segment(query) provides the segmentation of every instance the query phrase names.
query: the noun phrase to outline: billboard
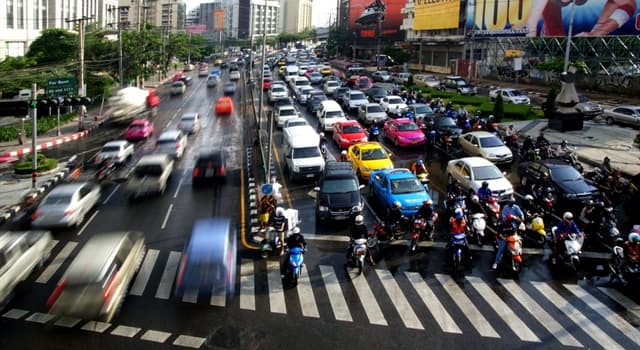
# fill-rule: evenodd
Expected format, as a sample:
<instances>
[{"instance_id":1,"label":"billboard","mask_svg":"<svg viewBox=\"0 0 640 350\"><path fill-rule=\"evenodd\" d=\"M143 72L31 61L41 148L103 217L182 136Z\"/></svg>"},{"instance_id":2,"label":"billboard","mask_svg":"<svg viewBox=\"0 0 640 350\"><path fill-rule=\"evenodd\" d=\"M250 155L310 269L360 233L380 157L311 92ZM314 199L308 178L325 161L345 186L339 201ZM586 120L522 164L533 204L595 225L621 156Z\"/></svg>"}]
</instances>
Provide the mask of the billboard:
<instances>
[{"instance_id":1,"label":"billboard","mask_svg":"<svg viewBox=\"0 0 640 350\"><path fill-rule=\"evenodd\" d=\"M386 8L384 19L381 25L381 35L384 40L390 40L395 41L404 39L404 33L400 29L404 16L400 11L406 5L406 0L388 0L384 1ZM349 31L356 32L358 39L371 40L375 39L376 25L363 26L355 22L363 13L366 7L375 2L375 0L349 0L349 19L348 21Z\"/></svg>"},{"instance_id":2,"label":"billboard","mask_svg":"<svg viewBox=\"0 0 640 350\"><path fill-rule=\"evenodd\" d=\"M469 0L468 4L466 26L467 30L477 36L527 36L532 37L543 36L550 37L567 35L573 5L569 2L563 7L563 1L551 0ZM575 3L572 34L578 36L636 35L640 35L640 0L619 0L615 1L599 0L580 0Z\"/></svg>"},{"instance_id":3,"label":"billboard","mask_svg":"<svg viewBox=\"0 0 640 350\"><path fill-rule=\"evenodd\" d=\"M214 9L214 30L223 30L224 28L224 10L220 9L216 9L215 11Z\"/></svg>"},{"instance_id":4,"label":"billboard","mask_svg":"<svg viewBox=\"0 0 640 350\"><path fill-rule=\"evenodd\" d=\"M458 28L459 24L460 6L460 0L415 0L415 5L414 30L452 29Z\"/></svg>"}]
</instances>

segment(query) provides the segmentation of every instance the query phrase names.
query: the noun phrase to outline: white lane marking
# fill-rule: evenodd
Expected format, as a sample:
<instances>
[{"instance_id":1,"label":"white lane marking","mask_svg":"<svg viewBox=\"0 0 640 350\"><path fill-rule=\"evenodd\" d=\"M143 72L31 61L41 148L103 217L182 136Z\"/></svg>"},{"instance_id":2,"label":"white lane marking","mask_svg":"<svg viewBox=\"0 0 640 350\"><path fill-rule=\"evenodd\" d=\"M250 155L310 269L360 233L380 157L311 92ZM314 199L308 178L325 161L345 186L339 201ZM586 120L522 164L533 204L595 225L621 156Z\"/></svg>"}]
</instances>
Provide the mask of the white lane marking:
<instances>
[{"instance_id":1,"label":"white lane marking","mask_svg":"<svg viewBox=\"0 0 640 350\"><path fill-rule=\"evenodd\" d=\"M182 302L193 303L197 303L197 301L199 290L198 288L185 288L183 292L183 295Z\"/></svg>"},{"instance_id":2,"label":"white lane marking","mask_svg":"<svg viewBox=\"0 0 640 350\"><path fill-rule=\"evenodd\" d=\"M129 293L131 295L142 296L149 280L150 276L159 254L159 250L152 249L148 249L146 255L138 273L135 281Z\"/></svg>"},{"instance_id":3,"label":"white lane marking","mask_svg":"<svg viewBox=\"0 0 640 350\"><path fill-rule=\"evenodd\" d=\"M639 331L620 316L592 295L588 293L585 289L577 285L563 284L563 286L582 301L589 307L599 314L618 330L629 338L638 345L640 345L640 331Z\"/></svg>"},{"instance_id":4,"label":"white lane marking","mask_svg":"<svg viewBox=\"0 0 640 350\"><path fill-rule=\"evenodd\" d=\"M625 307L627 312L628 312L640 320L640 306L624 295L615 289L609 288L598 287L599 290L605 294L610 298L622 306Z\"/></svg>"},{"instance_id":5,"label":"white lane marking","mask_svg":"<svg viewBox=\"0 0 640 350\"><path fill-rule=\"evenodd\" d=\"M71 317L64 316L60 318L54 323L54 325L63 327L68 328L72 328L80 322L83 321L79 318Z\"/></svg>"},{"instance_id":6,"label":"white lane marking","mask_svg":"<svg viewBox=\"0 0 640 350\"><path fill-rule=\"evenodd\" d=\"M406 297L401 290L397 282L388 270L376 269L376 272L384 288L396 309L406 328L423 330L424 328L411 306Z\"/></svg>"},{"instance_id":7,"label":"white lane marking","mask_svg":"<svg viewBox=\"0 0 640 350\"><path fill-rule=\"evenodd\" d=\"M122 185L118 184L117 184L113 190L110 193L107 197L102 203L103 205L107 204L107 203L110 199L120 187Z\"/></svg>"},{"instance_id":8,"label":"white lane marking","mask_svg":"<svg viewBox=\"0 0 640 350\"><path fill-rule=\"evenodd\" d=\"M422 278L420 274L416 272L404 272L407 278L413 286L415 290L421 298L423 302L427 307L434 318L442 330L442 331L447 333L462 334L461 330L457 325L446 309L439 300L428 285Z\"/></svg>"},{"instance_id":9,"label":"white lane marking","mask_svg":"<svg viewBox=\"0 0 640 350\"><path fill-rule=\"evenodd\" d=\"M225 307L226 305L226 282L221 285L214 285L212 289L212 292L210 300L210 305L215 306L221 307Z\"/></svg>"},{"instance_id":10,"label":"white lane marking","mask_svg":"<svg viewBox=\"0 0 640 350\"><path fill-rule=\"evenodd\" d=\"M48 323L50 321L56 317L55 315L51 314L36 312L26 318L26 322L27 321L44 324Z\"/></svg>"},{"instance_id":11,"label":"white lane marking","mask_svg":"<svg viewBox=\"0 0 640 350\"><path fill-rule=\"evenodd\" d=\"M245 310L249 310L256 311L255 294L254 264L253 260L247 259L242 259L240 270L240 308Z\"/></svg>"},{"instance_id":12,"label":"white lane marking","mask_svg":"<svg viewBox=\"0 0 640 350\"><path fill-rule=\"evenodd\" d=\"M514 281L506 279L498 279L499 282L537 321L563 345L577 347L583 347L583 345L577 340L558 322L532 298Z\"/></svg>"},{"instance_id":13,"label":"white lane marking","mask_svg":"<svg viewBox=\"0 0 640 350\"><path fill-rule=\"evenodd\" d=\"M435 277L440 283L456 304L481 336L493 338L500 338L500 336L474 305L468 297L450 276L441 274L435 274Z\"/></svg>"},{"instance_id":14,"label":"white lane marking","mask_svg":"<svg viewBox=\"0 0 640 350\"><path fill-rule=\"evenodd\" d=\"M472 286L485 300L504 321L522 341L535 342L541 342L540 340L522 320L514 313L513 309L506 304L483 280L477 277L467 276L466 279Z\"/></svg>"},{"instance_id":15,"label":"white lane marking","mask_svg":"<svg viewBox=\"0 0 640 350\"><path fill-rule=\"evenodd\" d=\"M341 235L328 235L308 234L304 234L305 239L315 240L328 241L348 242L349 241L349 237Z\"/></svg>"},{"instance_id":16,"label":"white lane marking","mask_svg":"<svg viewBox=\"0 0 640 350\"><path fill-rule=\"evenodd\" d=\"M180 335L174 340L173 345L182 346L182 347L199 348L203 345L206 340L206 338L195 337L186 335Z\"/></svg>"},{"instance_id":17,"label":"white lane marking","mask_svg":"<svg viewBox=\"0 0 640 350\"><path fill-rule=\"evenodd\" d=\"M47 267L40 275L36 280L36 283L47 283L73 251L79 242L69 241L62 249L53 260Z\"/></svg>"},{"instance_id":18,"label":"white lane marking","mask_svg":"<svg viewBox=\"0 0 640 350\"><path fill-rule=\"evenodd\" d=\"M176 190L173 197L174 199L177 198L179 192L183 182L183 177L181 177L178 184L176 188ZM186 169L185 170L186 172Z\"/></svg>"},{"instance_id":19,"label":"white lane marking","mask_svg":"<svg viewBox=\"0 0 640 350\"><path fill-rule=\"evenodd\" d=\"M110 323L106 323L97 321L88 321L88 322L80 328L83 330L90 331L98 333L102 333L108 329L111 325Z\"/></svg>"},{"instance_id":20,"label":"white lane marking","mask_svg":"<svg viewBox=\"0 0 640 350\"><path fill-rule=\"evenodd\" d=\"M321 276L322 276L335 319L339 321L344 321L353 322L353 320L350 313L345 299L332 266L320 265Z\"/></svg>"},{"instance_id":21,"label":"white lane marking","mask_svg":"<svg viewBox=\"0 0 640 350\"><path fill-rule=\"evenodd\" d=\"M29 311L21 309L14 308L6 312L1 316L3 317L12 319L16 319L16 320L21 318L25 315L29 313Z\"/></svg>"},{"instance_id":22,"label":"white lane marking","mask_svg":"<svg viewBox=\"0 0 640 350\"><path fill-rule=\"evenodd\" d=\"M286 314L286 307L280 271L279 261L267 261L268 279L269 299L270 305L270 309L272 313L277 313Z\"/></svg>"},{"instance_id":23,"label":"white lane marking","mask_svg":"<svg viewBox=\"0 0 640 350\"><path fill-rule=\"evenodd\" d=\"M121 325L120 325L113 329L110 333L110 334L124 337L130 338L134 337L137 333L139 333L141 329L139 328Z\"/></svg>"},{"instance_id":24,"label":"white lane marking","mask_svg":"<svg viewBox=\"0 0 640 350\"><path fill-rule=\"evenodd\" d=\"M605 349L625 349L593 323L584 315L545 282L541 282L531 281L532 285L549 301L553 304L590 337Z\"/></svg>"},{"instance_id":25,"label":"white lane marking","mask_svg":"<svg viewBox=\"0 0 640 350\"><path fill-rule=\"evenodd\" d=\"M352 279L352 283L356 291L367 316L371 324L387 326L388 324L381 310L371 289L364 276L365 275L361 275Z\"/></svg>"},{"instance_id":26,"label":"white lane marking","mask_svg":"<svg viewBox=\"0 0 640 350\"><path fill-rule=\"evenodd\" d=\"M162 274L161 280L155 295L156 298L163 299L168 299L171 294L171 292L179 263L182 253L175 251L171 251L168 258L165 268Z\"/></svg>"},{"instance_id":27,"label":"white lane marking","mask_svg":"<svg viewBox=\"0 0 640 350\"><path fill-rule=\"evenodd\" d=\"M146 341L150 341L158 343L164 343L171 335L171 333L164 332L155 330L148 330L139 338Z\"/></svg>"},{"instance_id":28,"label":"white lane marking","mask_svg":"<svg viewBox=\"0 0 640 350\"><path fill-rule=\"evenodd\" d=\"M84 231L87 227L97 215L99 212L99 210L96 210L92 215L85 223L82 227L77 233L77 236L80 236Z\"/></svg>"},{"instance_id":29,"label":"white lane marking","mask_svg":"<svg viewBox=\"0 0 640 350\"><path fill-rule=\"evenodd\" d=\"M161 229L163 229L165 228L171 212L173 207L173 203L172 205L171 203L166 213L163 221L161 227Z\"/></svg>"},{"instance_id":30,"label":"white lane marking","mask_svg":"<svg viewBox=\"0 0 640 350\"><path fill-rule=\"evenodd\" d=\"M310 317L319 318L319 311L317 306L315 300L306 265L301 266L301 274L298 280L298 284L296 289L298 294L301 308L303 316Z\"/></svg>"}]
</instances>

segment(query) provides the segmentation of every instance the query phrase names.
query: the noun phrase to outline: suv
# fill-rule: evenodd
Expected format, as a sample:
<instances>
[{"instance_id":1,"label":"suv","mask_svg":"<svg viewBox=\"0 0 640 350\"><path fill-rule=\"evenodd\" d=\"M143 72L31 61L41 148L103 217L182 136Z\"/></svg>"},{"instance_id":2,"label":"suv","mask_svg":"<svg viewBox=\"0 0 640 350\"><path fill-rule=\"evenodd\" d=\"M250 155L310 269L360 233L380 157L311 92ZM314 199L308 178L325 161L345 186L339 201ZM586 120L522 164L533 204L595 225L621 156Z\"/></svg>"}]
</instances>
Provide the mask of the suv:
<instances>
[{"instance_id":1,"label":"suv","mask_svg":"<svg viewBox=\"0 0 640 350\"><path fill-rule=\"evenodd\" d=\"M451 91L456 92L460 95L475 95L477 92L476 87L469 84L463 78L459 76L447 76L441 81L440 86L440 90L445 91Z\"/></svg>"},{"instance_id":2,"label":"suv","mask_svg":"<svg viewBox=\"0 0 640 350\"><path fill-rule=\"evenodd\" d=\"M317 192L316 201L316 218L318 223L333 220L344 220L351 219L362 213L363 207L360 190L365 186L359 184L358 178L349 162L345 162L327 161L324 172L320 179L319 186L313 189Z\"/></svg>"}]
</instances>

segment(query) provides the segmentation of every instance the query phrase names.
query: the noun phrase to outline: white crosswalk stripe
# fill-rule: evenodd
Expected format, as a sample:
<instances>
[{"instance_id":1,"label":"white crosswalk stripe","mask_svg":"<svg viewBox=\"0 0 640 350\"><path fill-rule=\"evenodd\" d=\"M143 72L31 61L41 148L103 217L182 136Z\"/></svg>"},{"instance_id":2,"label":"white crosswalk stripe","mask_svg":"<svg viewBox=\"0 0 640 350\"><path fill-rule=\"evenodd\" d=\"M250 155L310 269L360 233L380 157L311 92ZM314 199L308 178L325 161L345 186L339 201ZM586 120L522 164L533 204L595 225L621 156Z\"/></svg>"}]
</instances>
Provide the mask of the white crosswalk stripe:
<instances>
[{"instance_id":1,"label":"white crosswalk stripe","mask_svg":"<svg viewBox=\"0 0 640 350\"><path fill-rule=\"evenodd\" d=\"M627 312L635 316L640 321L640 306L624 295L618 291L614 289L608 288L598 287L599 290L605 294L610 298L625 308Z\"/></svg>"},{"instance_id":2,"label":"white crosswalk stripe","mask_svg":"<svg viewBox=\"0 0 640 350\"><path fill-rule=\"evenodd\" d=\"M149 280L150 276L159 254L159 251L154 249L148 249L147 253L141 266L139 270L135 281L129 293L131 295L142 296Z\"/></svg>"},{"instance_id":3,"label":"white crosswalk stripe","mask_svg":"<svg viewBox=\"0 0 640 350\"><path fill-rule=\"evenodd\" d=\"M462 332L448 312L427 284L417 272L405 272L405 274L420 297L429 310L431 314L443 331L447 333L462 334Z\"/></svg>"},{"instance_id":4,"label":"white crosswalk stripe","mask_svg":"<svg viewBox=\"0 0 640 350\"><path fill-rule=\"evenodd\" d=\"M254 261L249 259L242 259L240 269L240 309L256 311L255 292L254 264Z\"/></svg>"},{"instance_id":5,"label":"white crosswalk stripe","mask_svg":"<svg viewBox=\"0 0 640 350\"><path fill-rule=\"evenodd\" d=\"M303 316L308 317L320 318L319 312L312 289L309 276L307 270L306 265L301 266L301 274L298 280L297 291L298 293Z\"/></svg>"},{"instance_id":6,"label":"white crosswalk stripe","mask_svg":"<svg viewBox=\"0 0 640 350\"><path fill-rule=\"evenodd\" d=\"M367 316L371 324L387 326L388 324L381 310L371 289L368 284L364 275L361 275L352 279L352 283L354 287Z\"/></svg>"},{"instance_id":7,"label":"white crosswalk stripe","mask_svg":"<svg viewBox=\"0 0 640 350\"><path fill-rule=\"evenodd\" d=\"M456 304L482 337L500 338L500 336L475 306L468 297L449 275L436 274L435 276Z\"/></svg>"},{"instance_id":8,"label":"white crosswalk stripe","mask_svg":"<svg viewBox=\"0 0 640 350\"><path fill-rule=\"evenodd\" d=\"M424 328L418 317L414 311L394 278L388 270L376 269L376 272L383 286L395 307L404 324L407 328L423 330Z\"/></svg>"},{"instance_id":9,"label":"white crosswalk stripe","mask_svg":"<svg viewBox=\"0 0 640 350\"><path fill-rule=\"evenodd\" d=\"M61 266L64 262L71 254L79 243L74 241L68 241L65 245L56 256L39 276L36 280L37 284L38 283L46 284L53 276Z\"/></svg>"},{"instance_id":10,"label":"white crosswalk stripe","mask_svg":"<svg viewBox=\"0 0 640 350\"><path fill-rule=\"evenodd\" d=\"M592 322L583 314L547 284L543 282L531 282L532 284L542 295L559 309L571 320L596 342L606 349L625 349Z\"/></svg>"},{"instance_id":11,"label":"white crosswalk stripe","mask_svg":"<svg viewBox=\"0 0 640 350\"><path fill-rule=\"evenodd\" d=\"M557 339L561 344L566 346L583 347L583 345L578 341L547 312L537 303L515 282L511 280L501 279L497 279L505 288L530 314L534 316L539 323Z\"/></svg>"},{"instance_id":12,"label":"white crosswalk stripe","mask_svg":"<svg viewBox=\"0 0 640 350\"><path fill-rule=\"evenodd\" d=\"M282 284L282 278L281 280L279 261L267 261L268 286L269 290L269 294L270 312L275 313L286 314L286 306L284 294L284 290Z\"/></svg>"},{"instance_id":13,"label":"white crosswalk stripe","mask_svg":"<svg viewBox=\"0 0 640 350\"><path fill-rule=\"evenodd\" d=\"M540 342L540 340L514 312L512 308L507 305L490 287L479 278L477 277L468 276L466 279L472 286L485 300L522 341L535 342Z\"/></svg>"},{"instance_id":14,"label":"white crosswalk stripe","mask_svg":"<svg viewBox=\"0 0 640 350\"><path fill-rule=\"evenodd\" d=\"M322 265L319 266L322 278L323 279L333 313L336 320L343 321L353 322L349 309L332 266Z\"/></svg>"},{"instance_id":15,"label":"white crosswalk stripe","mask_svg":"<svg viewBox=\"0 0 640 350\"><path fill-rule=\"evenodd\" d=\"M161 299L169 299L174 282L178 267L181 256L181 252L171 251L168 258L164 269L161 278L160 283L156 291L155 297Z\"/></svg>"}]
</instances>

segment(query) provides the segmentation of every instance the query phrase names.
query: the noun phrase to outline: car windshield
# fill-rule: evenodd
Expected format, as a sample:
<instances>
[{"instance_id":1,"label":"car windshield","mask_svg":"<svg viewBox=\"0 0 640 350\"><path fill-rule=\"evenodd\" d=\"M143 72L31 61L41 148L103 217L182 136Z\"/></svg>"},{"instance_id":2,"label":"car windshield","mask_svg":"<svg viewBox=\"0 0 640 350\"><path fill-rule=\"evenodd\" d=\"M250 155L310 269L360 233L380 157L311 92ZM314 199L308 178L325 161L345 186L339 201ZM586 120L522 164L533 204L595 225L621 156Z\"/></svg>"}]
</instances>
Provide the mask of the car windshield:
<instances>
[{"instance_id":1,"label":"car windshield","mask_svg":"<svg viewBox=\"0 0 640 350\"><path fill-rule=\"evenodd\" d=\"M339 83L336 81L331 80L333 81L328 81L327 84L327 86L332 87L339 86Z\"/></svg>"},{"instance_id":2,"label":"car windshield","mask_svg":"<svg viewBox=\"0 0 640 350\"><path fill-rule=\"evenodd\" d=\"M195 118L194 116L183 116L181 119L182 122L193 122Z\"/></svg>"},{"instance_id":3,"label":"car windshield","mask_svg":"<svg viewBox=\"0 0 640 350\"><path fill-rule=\"evenodd\" d=\"M120 147L118 146L104 146L101 150L101 152L105 153L112 152L118 152L120 151Z\"/></svg>"},{"instance_id":4,"label":"car windshield","mask_svg":"<svg viewBox=\"0 0 640 350\"><path fill-rule=\"evenodd\" d=\"M362 128L358 125L349 125L343 127L343 133L347 134L360 133L362 132Z\"/></svg>"},{"instance_id":5,"label":"car windshield","mask_svg":"<svg viewBox=\"0 0 640 350\"><path fill-rule=\"evenodd\" d=\"M578 171L574 168L570 166L561 166L559 167L555 167L551 169L551 175L552 179L559 182L570 181L576 181L581 179L582 177Z\"/></svg>"},{"instance_id":6,"label":"car windshield","mask_svg":"<svg viewBox=\"0 0 640 350\"><path fill-rule=\"evenodd\" d=\"M382 76L387 75L388 75L390 74L386 71L379 71L378 74Z\"/></svg>"},{"instance_id":7,"label":"car windshield","mask_svg":"<svg viewBox=\"0 0 640 350\"><path fill-rule=\"evenodd\" d=\"M162 173L162 167L159 165L153 164L149 164L147 165L141 165L136 167L134 172L135 172L136 177L141 178L147 176L160 176Z\"/></svg>"},{"instance_id":8,"label":"car windshield","mask_svg":"<svg viewBox=\"0 0 640 350\"><path fill-rule=\"evenodd\" d=\"M504 177L500 171L496 166L492 165L488 165L486 166L481 166L473 168L474 178L475 181L480 181L498 179Z\"/></svg>"},{"instance_id":9,"label":"car windshield","mask_svg":"<svg viewBox=\"0 0 640 350\"><path fill-rule=\"evenodd\" d=\"M442 117L444 118L436 118L434 123L435 123L436 126L440 128L454 128L457 126L456 125L452 118L446 117Z\"/></svg>"},{"instance_id":10,"label":"car windshield","mask_svg":"<svg viewBox=\"0 0 640 350\"><path fill-rule=\"evenodd\" d=\"M294 109L281 109L279 114L281 115L279 116L289 116L294 115L296 114Z\"/></svg>"},{"instance_id":11,"label":"car windshield","mask_svg":"<svg viewBox=\"0 0 640 350\"><path fill-rule=\"evenodd\" d=\"M174 139L159 139L156 143L156 145L160 147L160 146L169 145L174 145L176 144L176 140Z\"/></svg>"},{"instance_id":12,"label":"car windshield","mask_svg":"<svg viewBox=\"0 0 640 350\"><path fill-rule=\"evenodd\" d=\"M468 84L463 80L454 80L456 85L461 86L465 86Z\"/></svg>"},{"instance_id":13,"label":"car windshield","mask_svg":"<svg viewBox=\"0 0 640 350\"><path fill-rule=\"evenodd\" d=\"M330 118L338 118L343 116L343 113L340 111L327 111L325 115L325 118L329 119Z\"/></svg>"},{"instance_id":14,"label":"car windshield","mask_svg":"<svg viewBox=\"0 0 640 350\"><path fill-rule=\"evenodd\" d=\"M369 93L374 96L386 96L386 90L385 90L381 88L377 88L375 89L371 89Z\"/></svg>"},{"instance_id":15,"label":"car windshield","mask_svg":"<svg viewBox=\"0 0 640 350\"><path fill-rule=\"evenodd\" d=\"M346 178L342 179L327 179L322 182L321 192L329 194L355 192L359 190L357 185L356 179L352 178Z\"/></svg>"},{"instance_id":16,"label":"car windshield","mask_svg":"<svg viewBox=\"0 0 640 350\"><path fill-rule=\"evenodd\" d=\"M292 157L295 159L304 158L311 158L318 157L320 156L320 152L318 147L304 147L300 148L294 148Z\"/></svg>"},{"instance_id":17,"label":"car windshield","mask_svg":"<svg viewBox=\"0 0 640 350\"><path fill-rule=\"evenodd\" d=\"M279 85L276 86L272 88L272 92L284 92L285 90L285 88Z\"/></svg>"},{"instance_id":18,"label":"car windshield","mask_svg":"<svg viewBox=\"0 0 640 350\"><path fill-rule=\"evenodd\" d=\"M402 104L403 102L401 98L390 98L388 101L389 104Z\"/></svg>"},{"instance_id":19,"label":"car windshield","mask_svg":"<svg viewBox=\"0 0 640 350\"><path fill-rule=\"evenodd\" d=\"M480 144L482 148L489 148L500 147L504 146L504 145L501 140L496 137L487 137L483 138L480 138Z\"/></svg>"},{"instance_id":20,"label":"car windshield","mask_svg":"<svg viewBox=\"0 0 640 350\"><path fill-rule=\"evenodd\" d=\"M314 77L321 77L322 75L323 74L316 72L314 72L309 76Z\"/></svg>"},{"instance_id":21,"label":"car windshield","mask_svg":"<svg viewBox=\"0 0 640 350\"><path fill-rule=\"evenodd\" d=\"M524 95L518 90L512 90L509 92L511 96L519 96Z\"/></svg>"},{"instance_id":22,"label":"car windshield","mask_svg":"<svg viewBox=\"0 0 640 350\"><path fill-rule=\"evenodd\" d=\"M424 79L427 81L433 82L438 80L434 77L432 76L428 76Z\"/></svg>"},{"instance_id":23,"label":"car windshield","mask_svg":"<svg viewBox=\"0 0 640 350\"><path fill-rule=\"evenodd\" d=\"M405 194L410 193L421 192L425 191L424 188L419 181L415 178L407 178L403 179L391 180L391 194Z\"/></svg>"},{"instance_id":24,"label":"car windshield","mask_svg":"<svg viewBox=\"0 0 640 350\"><path fill-rule=\"evenodd\" d=\"M362 154L361 159L366 161L369 160L376 160L387 159L388 156L384 150L377 148L373 149L366 149L362 151Z\"/></svg>"},{"instance_id":25,"label":"car windshield","mask_svg":"<svg viewBox=\"0 0 640 350\"><path fill-rule=\"evenodd\" d=\"M323 96L314 96L312 99L312 103L315 104L320 104L320 102L328 100L327 99L327 97L322 95Z\"/></svg>"},{"instance_id":26,"label":"car windshield","mask_svg":"<svg viewBox=\"0 0 640 350\"><path fill-rule=\"evenodd\" d=\"M433 113L432 109L430 107L426 106L415 106L414 108L416 113L420 114Z\"/></svg>"},{"instance_id":27,"label":"car windshield","mask_svg":"<svg viewBox=\"0 0 640 350\"><path fill-rule=\"evenodd\" d=\"M45 205L62 205L67 204L71 202L72 196L67 194L53 194L51 195L46 197L43 202L42 204Z\"/></svg>"},{"instance_id":28,"label":"car windshield","mask_svg":"<svg viewBox=\"0 0 640 350\"><path fill-rule=\"evenodd\" d=\"M366 98L364 94L351 94L351 95L350 99L353 100L365 100Z\"/></svg>"},{"instance_id":29,"label":"car windshield","mask_svg":"<svg viewBox=\"0 0 640 350\"><path fill-rule=\"evenodd\" d=\"M399 124L398 125L398 130L401 131L412 131L417 130L419 129L417 125L414 123L401 123Z\"/></svg>"},{"instance_id":30,"label":"car windshield","mask_svg":"<svg viewBox=\"0 0 640 350\"><path fill-rule=\"evenodd\" d=\"M374 105L372 106L368 106L367 108L367 112L372 113L380 113L385 111L381 108L382 107L378 105Z\"/></svg>"},{"instance_id":31,"label":"car windshield","mask_svg":"<svg viewBox=\"0 0 640 350\"><path fill-rule=\"evenodd\" d=\"M135 130L143 128L145 126L142 124L133 124L129 126L130 131L131 130Z\"/></svg>"}]
</instances>

